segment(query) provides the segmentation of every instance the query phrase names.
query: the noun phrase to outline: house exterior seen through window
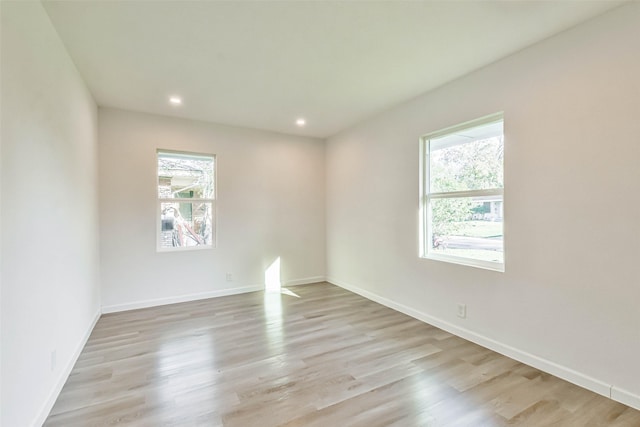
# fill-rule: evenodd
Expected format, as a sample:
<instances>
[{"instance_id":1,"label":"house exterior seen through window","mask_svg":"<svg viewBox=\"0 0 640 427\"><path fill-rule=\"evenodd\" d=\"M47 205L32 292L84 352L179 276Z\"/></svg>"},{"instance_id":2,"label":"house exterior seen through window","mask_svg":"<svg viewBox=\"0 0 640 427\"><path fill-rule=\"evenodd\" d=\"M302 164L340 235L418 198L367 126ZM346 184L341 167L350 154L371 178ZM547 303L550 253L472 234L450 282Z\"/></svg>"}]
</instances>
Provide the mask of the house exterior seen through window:
<instances>
[{"instance_id":1,"label":"house exterior seen through window","mask_svg":"<svg viewBox=\"0 0 640 427\"><path fill-rule=\"evenodd\" d=\"M186 153L157 150L157 182L159 222L158 220L157 247L159 251L209 248L213 247L215 239L215 156L211 155Z\"/></svg>"},{"instance_id":2,"label":"house exterior seen through window","mask_svg":"<svg viewBox=\"0 0 640 427\"><path fill-rule=\"evenodd\" d=\"M422 219L421 236L422 256L426 258L504 271L504 242L503 235L504 213L504 178L503 174L504 152L503 117L501 113L426 135L422 139L422 167L421 176L422 199L421 203Z\"/></svg>"}]
</instances>

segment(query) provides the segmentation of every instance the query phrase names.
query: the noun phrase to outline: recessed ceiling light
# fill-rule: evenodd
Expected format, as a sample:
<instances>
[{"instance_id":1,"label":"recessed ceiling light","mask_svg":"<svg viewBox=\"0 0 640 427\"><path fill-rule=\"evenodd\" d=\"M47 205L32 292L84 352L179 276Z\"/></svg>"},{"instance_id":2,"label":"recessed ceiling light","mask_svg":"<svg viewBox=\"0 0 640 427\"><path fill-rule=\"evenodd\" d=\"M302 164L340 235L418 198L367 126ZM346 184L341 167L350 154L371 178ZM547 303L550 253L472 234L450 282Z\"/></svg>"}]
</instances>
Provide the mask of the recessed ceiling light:
<instances>
[{"instance_id":1,"label":"recessed ceiling light","mask_svg":"<svg viewBox=\"0 0 640 427\"><path fill-rule=\"evenodd\" d=\"M296 120L296 124L301 127L305 125L306 124L306 120L304 118L300 118Z\"/></svg>"},{"instance_id":2,"label":"recessed ceiling light","mask_svg":"<svg viewBox=\"0 0 640 427\"><path fill-rule=\"evenodd\" d=\"M175 96L171 96L169 99L169 102L173 105L177 106L182 104L182 99L179 97Z\"/></svg>"}]
</instances>

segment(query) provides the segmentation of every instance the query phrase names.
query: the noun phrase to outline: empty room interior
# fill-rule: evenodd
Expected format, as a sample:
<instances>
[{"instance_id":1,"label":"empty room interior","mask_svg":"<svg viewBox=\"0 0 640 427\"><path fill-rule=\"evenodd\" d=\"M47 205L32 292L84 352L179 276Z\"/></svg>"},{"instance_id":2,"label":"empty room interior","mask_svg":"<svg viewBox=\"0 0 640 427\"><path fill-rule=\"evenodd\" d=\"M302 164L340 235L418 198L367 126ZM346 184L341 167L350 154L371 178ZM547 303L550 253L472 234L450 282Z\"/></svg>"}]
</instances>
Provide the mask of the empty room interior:
<instances>
[{"instance_id":1,"label":"empty room interior","mask_svg":"<svg viewBox=\"0 0 640 427\"><path fill-rule=\"evenodd\" d=\"M0 333L0 423L1 427L130 425L135 426L640 426L640 2L636 1L1 1Z\"/></svg>"}]
</instances>

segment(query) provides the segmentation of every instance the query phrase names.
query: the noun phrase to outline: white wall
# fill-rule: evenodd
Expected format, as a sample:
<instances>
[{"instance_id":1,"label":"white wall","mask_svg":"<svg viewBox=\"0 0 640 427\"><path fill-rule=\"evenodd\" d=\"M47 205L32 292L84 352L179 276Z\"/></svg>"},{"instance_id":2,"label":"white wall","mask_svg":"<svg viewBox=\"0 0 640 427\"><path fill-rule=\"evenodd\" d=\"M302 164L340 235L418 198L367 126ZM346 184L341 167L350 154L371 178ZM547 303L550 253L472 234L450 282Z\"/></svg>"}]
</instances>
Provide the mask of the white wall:
<instances>
[{"instance_id":1,"label":"white wall","mask_svg":"<svg viewBox=\"0 0 640 427\"><path fill-rule=\"evenodd\" d=\"M286 284L323 280L325 271L324 144L319 140L224 126L173 118L101 108L99 112L99 131L102 297L104 309L110 311L263 288L265 271L277 258L281 257L281 280ZM156 173L156 152L157 148L216 154L217 158L217 247L210 250L157 253L156 248L157 182ZM233 282L226 282L226 273L233 273Z\"/></svg>"},{"instance_id":2,"label":"white wall","mask_svg":"<svg viewBox=\"0 0 640 427\"><path fill-rule=\"evenodd\" d=\"M44 420L99 312L98 251L96 106L39 2L3 2L2 6L2 134L1 182L2 186L2 267L2 342L2 424L8 427L38 425ZM51 351L56 351L56 367L51 369Z\"/></svg>"},{"instance_id":3,"label":"white wall","mask_svg":"<svg viewBox=\"0 0 640 427\"><path fill-rule=\"evenodd\" d=\"M327 277L332 281L575 381L607 395L613 385L613 398L640 406L640 200L640 54L640 3L636 2L518 53L380 115L330 139L327 144ZM505 224L506 272L501 273L418 258L418 219L419 139L420 135L500 111L505 111ZM468 319L456 318L456 303L467 303Z\"/></svg>"}]
</instances>

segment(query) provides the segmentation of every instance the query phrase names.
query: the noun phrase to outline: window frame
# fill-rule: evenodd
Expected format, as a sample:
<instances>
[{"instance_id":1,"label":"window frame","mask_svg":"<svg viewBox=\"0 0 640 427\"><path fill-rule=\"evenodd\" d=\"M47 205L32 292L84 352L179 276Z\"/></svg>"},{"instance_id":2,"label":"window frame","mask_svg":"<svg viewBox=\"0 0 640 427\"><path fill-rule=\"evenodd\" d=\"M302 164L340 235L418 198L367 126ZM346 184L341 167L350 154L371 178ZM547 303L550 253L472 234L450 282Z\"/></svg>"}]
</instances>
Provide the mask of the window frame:
<instances>
[{"instance_id":1,"label":"window frame","mask_svg":"<svg viewBox=\"0 0 640 427\"><path fill-rule=\"evenodd\" d=\"M215 154L164 149L157 148L155 158L155 175L156 197L156 252L178 252L198 250L209 250L216 247L217 237L216 209L217 191L217 157ZM210 158L213 162L212 187L212 198L178 197L180 198L161 198L159 190L158 160L160 154L177 155L206 158ZM184 246L162 247L162 220L161 215L163 203L211 203L211 244L207 245Z\"/></svg>"},{"instance_id":2,"label":"window frame","mask_svg":"<svg viewBox=\"0 0 640 427\"><path fill-rule=\"evenodd\" d=\"M504 221L505 215L503 214L502 230L503 240L503 262L489 261L447 254L436 253L433 249L432 244L433 234L431 202L433 200L452 198L464 198L500 196L504 207L504 176L503 180L503 186L499 188L459 191L439 192L430 192L430 141L437 138L460 132L465 130L495 123L502 122L504 139L504 112L499 112L459 124L424 135L420 138L420 209L419 242L419 253L421 258L480 268L501 272L505 271L506 256L505 233Z\"/></svg>"}]
</instances>

